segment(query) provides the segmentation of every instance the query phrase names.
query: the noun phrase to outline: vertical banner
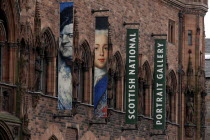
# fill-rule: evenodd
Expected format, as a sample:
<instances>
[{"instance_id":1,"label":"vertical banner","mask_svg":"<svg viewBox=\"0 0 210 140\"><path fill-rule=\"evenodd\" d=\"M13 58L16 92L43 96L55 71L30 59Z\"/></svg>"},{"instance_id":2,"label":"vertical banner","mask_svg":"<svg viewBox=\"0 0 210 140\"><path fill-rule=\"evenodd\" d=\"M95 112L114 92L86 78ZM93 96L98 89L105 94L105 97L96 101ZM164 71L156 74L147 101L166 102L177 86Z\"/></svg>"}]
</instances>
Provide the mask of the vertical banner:
<instances>
[{"instance_id":1,"label":"vertical banner","mask_svg":"<svg viewBox=\"0 0 210 140\"><path fill-rule=\"evenodd\" d=\"M129 124L136 124L138 120L137 113L137 107L138 83L138 29L127 29L127 33L126 52L126 123Z\"/></svg>"},{"instance_id":2,"label":"vertical banner","mask_svg":"<svg viewBox=\"0 0 210 140\"><path fill-rule=\"evenodd\" d=\"M165 76L166 68L166 40L164 39L156 39L155 42L155 48L154 67L154 129L165 129L166 117L165 105L166 99L166 74Z\"/></svg>"},{"instance_id":3,"label":"vertical banner","mask_svg":"<svg viewBox=\"0 0 210 140\"><path fill-rule=\"evenodd\" d=\"M93 93L94 101L93 99L94 105L94 113L96 117L107 117L107 93L108 77L107 73L108 53L108 17L96 17L96 23L95 36L94 55L95 56L94 61L94 95Z\"/></svg>"},{"instance_id":4,"label":"vertical banner","mask_svg":"<svg viewBox=\"0 0 210 140\"><path fill-rule=\"evenodd\" d=\"M68 109L72 109L72 78L71 69L72 65L73 45L73 2L63 2L65 3L60 3L60 35L59 42L58 61L58 109L64 110Z\"/></svg>"}]
</instances>

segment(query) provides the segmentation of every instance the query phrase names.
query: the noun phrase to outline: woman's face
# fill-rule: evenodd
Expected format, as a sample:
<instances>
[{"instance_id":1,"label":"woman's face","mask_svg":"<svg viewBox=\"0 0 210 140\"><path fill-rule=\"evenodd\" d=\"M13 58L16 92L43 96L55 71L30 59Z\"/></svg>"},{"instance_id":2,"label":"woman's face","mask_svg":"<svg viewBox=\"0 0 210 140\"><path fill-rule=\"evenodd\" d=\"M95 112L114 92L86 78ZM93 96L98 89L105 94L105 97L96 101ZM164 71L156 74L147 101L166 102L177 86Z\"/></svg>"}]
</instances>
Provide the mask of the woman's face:
<instances>
[{"instance_id":1,"label":"woman's face","mask_svg":"<svg viewBox=\"0 0 210 140\"><path fill-rule=\"evenodd\" d=\"M106 35L100 34L102 35L96 35L95 38L95 58L94 63L95 67L100 68L104 68L106 66L108 58L108 39Z\"/></svg>"}]
</instances>

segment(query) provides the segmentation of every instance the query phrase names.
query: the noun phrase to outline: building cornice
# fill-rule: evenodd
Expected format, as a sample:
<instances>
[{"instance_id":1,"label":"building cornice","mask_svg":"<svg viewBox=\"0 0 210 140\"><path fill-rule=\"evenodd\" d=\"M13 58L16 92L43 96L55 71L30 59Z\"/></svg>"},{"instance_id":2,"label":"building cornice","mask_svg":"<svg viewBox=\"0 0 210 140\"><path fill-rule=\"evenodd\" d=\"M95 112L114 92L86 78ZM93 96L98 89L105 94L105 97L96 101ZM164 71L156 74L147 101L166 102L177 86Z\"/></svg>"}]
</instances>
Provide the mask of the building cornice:
<instances>
[{"instance_id":1,"label":"building cornice","mask_svg":"<svg viewBox=\"0 0 210 140\"><path fill-rule=\"evenodd\" d=\"M202 15L204 16L208 10L208 5L207 5L202 2L187 2L184 0L161 0L161 1L170 6L172 6L186 14L197 14Z\"/></svg>"}]
</instances>

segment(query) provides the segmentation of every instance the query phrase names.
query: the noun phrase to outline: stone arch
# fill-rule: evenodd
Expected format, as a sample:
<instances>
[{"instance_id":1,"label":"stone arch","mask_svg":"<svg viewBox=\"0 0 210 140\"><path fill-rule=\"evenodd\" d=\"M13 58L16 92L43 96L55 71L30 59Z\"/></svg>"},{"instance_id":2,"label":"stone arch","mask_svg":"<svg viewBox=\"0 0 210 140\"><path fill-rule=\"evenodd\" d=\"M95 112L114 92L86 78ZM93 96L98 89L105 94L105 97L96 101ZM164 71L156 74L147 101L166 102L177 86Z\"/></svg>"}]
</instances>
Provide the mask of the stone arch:
<instances>
[{"instance_id":1,"label":"stone arch","mask_svg":"<svg viewBox=\"0 0 210 140\"><path fill-rule=\"evenodd\" d=\"M39 51L40 62L42 63L41 68L42 86L41 84L42 88L41 89L43 93L48 95L55 96L56 94L56 72L56 57L57 53L56 44L55 38L50 28L48 26L46 29L45 27L41 33L41 46L38 47Z\"/></svg>"},{"instance_id":2,"label":"stone arch","mask_svg":"<svg viewBox=\"0 0 210 140\"><path fill-rule=\"evenodd\" d=\"M92 81L91 83L92 75L92 56L90 47L88 41L84 39L79 45L79 51L80 49L79 58L77 60L81 61L76 63L80 63L80 67L79 71L74 71L75 75L78 75L79 79L78 91L78 96L77 94L78 99L82 101L83 102L88 103L92 103Z\"/></svg>"},{"instance_id":3,"label":"stone arch","mask_svg":"<svg viewBox=\"0 0 210 140\"><path fill-rule=\"evenodd\" d=\"M4 81L3 75L4 76L8 77L9 76L7 70L5 70L9 68L8 60L7 62L8 58L8 55L4 54L5 52L8 53L8 51L5 43L7 40L7 34L5 26L6 26L5 21L1 19L0 20L0 43L1 41L0 48L0 54L3 54L1 55L0 56L0 80L2 80L2 77Z\"/></svg>"},{"instance_id":4,"label":"stone arch","mask_svg":"<svg viewBox=\"0 0 210 140\"><path fill-rule=\"evenodd\" d=\"M5 21L1 19L0 20L0 41L3 42L7 40L7 34L5 26L6 26Z\"/></svg>"},{"instance_id":5,"label":"stone arch","mask_svg":"<svg viewBox=\"0 0 210 140\"><path fill-rule=\"evenodd\" d=\"M0 60L1 60L0 64L1 62L1 80L6 81L6 82L9 81L9 63L11 63L7 60L9 60L9 54L10 54L7 42L8 40L8 25L7 18L4 12L5 11L0 10L0 17L1 15L0 24L0 37L1 45L0 49L1 55L2 53Z\"/></svg>"},{"instance_id":6,"label":"stone arch","mask_svg":"<svg viewBox=\"0 0 210 140\"><path fill-rule=\"evenodd\" d=\"M117 63L116 68L116 72L118 72L120 77L122 77L124 73L124 70L122 57L120 52L118 50L114 55L114 56L116 60L116 65Z\"/></svg>"},{"instance_id":7,"label":"stone arch","mask_svg":"<svg viewBox=\"0 0 210 140\"><path fill-rule=\"evenodd\" d=\"M56 136L54 135L53 135L47 140L58 140Z\"/></svg>"},{"instance_id":8,"label":"stone arch","mask_svg":"<svg viewBox=\"0 0 210 140\"><path fill-rule=\"evenodd\" d=\"M6 0L5 2L5 0L1 2L1 6L0 4L2 10L0 11L1 15L1 18L3 14L5 20L4 20L8 26L6 26L6 30L8 34L7 39L8 42L12 42L12 43L16 41L16 37L15 24L15 16L19 16L15 14L19 12L13 13L14 12L13 8L13 4L11 3L14 3L10 0Z\"/></svg>"},{"instance_id":9,"label":"stone arch","mask_svg":"<svg viewBox=\"0 0 210 140\"><path fill-rule=\"evenodd\" d=\"M170 70L168 76L167 85L170 85L172 89L171 88L172 92L176 92L177 88L177 80L176 75L174 71L175 70Z\"/></svg>"},{"instance_id":10,"label":"stone arch","mask_svg":"<svg viewBox=\"0 0 210 140\"><path fill-rule=\"evenodd\" d=\"M176 75L174 71L175 70L170 70L166 77L166 119L170 121L175 121L176 117L175 119L176 114L176 110L177 94L176 96L177 92L177 80Z\"/></svg>"},{"instance_id":11,"label":"stone arch","mask_svg":"<svg viewBox=\"0 0 210 140\"><path fill-rule=\"evenodd\" d=\"M141 67L140 71L139 84L139 89L138 100L139 98L138 107L138 111L140 114L148 116L151 115L152 108L151 110L152 102L152 92L151 94L152 88L152 79L150 66L148 61L146 60Z\"/></svg>"},{"instance_id":12,"label":"stone arch","mask_svg":"<svg viewBox=\"0 0 210 140\"><path fill-rule=\"evenodd\" d=\"M12 133L9 128L5 122L0 120L0 139L5 140L13 140L14 139Z\"/></svg>"},{"instance_id":13,"label":"stone arch","mask_svg":"<svg viewBox=\"0 0 210 140\"><path fill-rule=\"evenodd\" d=\"M28 47L28 49L32 48L32 47L34 44L34 39L32 30L29 23L27 21L25 24L21 24L20 27L20 35L19 39L25 38L24 39Z\"/></svg>"},{"instance_id":14,"label":"stone arch","mask_svg":"<svg viewBox=\"0 0 210 140\"><path fill-rule=\"evenodd\" d=\"M150 66L148 61L145 61L142 67L143 67L143 78L146 82L147 84L151 85L152 79Z\"/></svg>"},{"instance_id":15,"label":"stone arch","mask_svg":"<svg viewBox=\"0 0 210 140\"><path fill-rule=\"evenodd\" d=\"M57 51L56 47L56 43L55 38L52 31L49 27L45 28L44 28L41 34L41 43L42 47L44 47L46 55L46 57L55 57L56 55L56 49Z\"/></svg>"},{"instance_id":16,"label":"stone arch","mask_svg":"<svg viewBox=\"0 0 210 140\"><path fill-rule=\"evenodd\" d=\"M81 44L80 45L81 53L81 57L83 64L84 62L83 67L86 67L87 68L92 66L91 50L89 44L87 40L83 40Z\"/></svg>"},{"instance_id":17,"label":"stone arch","mask_svg":"<svg viewBox=\"0 0 210 140\"><path fill-rule=\"evenodd\" d=\"M44 134L40 137L40 140L47 140L53 136L55 136L52 138L57 138L59 140L65 140L65 139L60 130L59 131L59 127L54 124L51 124L46 126L50 126L45 130Z\"/></svg>"},{"instance_id":18,"label":"stone arch","mask_svg":"<svg viewBox=\"0 0 210 140\"><path fill-rule=\"evenodd\" d=\"M120 110L124 109L123 108L123 99L124 99L123 95L124 77L124 69L122 57L119 51L117 51L112 58L112 60L110 64L109 63L110 67L109 74L111 81L109 81L108 86L110 88L107 88L112 90L110 91L108 91L108 97L109 105L115 109Z\"/></svg>"}]
</instances>

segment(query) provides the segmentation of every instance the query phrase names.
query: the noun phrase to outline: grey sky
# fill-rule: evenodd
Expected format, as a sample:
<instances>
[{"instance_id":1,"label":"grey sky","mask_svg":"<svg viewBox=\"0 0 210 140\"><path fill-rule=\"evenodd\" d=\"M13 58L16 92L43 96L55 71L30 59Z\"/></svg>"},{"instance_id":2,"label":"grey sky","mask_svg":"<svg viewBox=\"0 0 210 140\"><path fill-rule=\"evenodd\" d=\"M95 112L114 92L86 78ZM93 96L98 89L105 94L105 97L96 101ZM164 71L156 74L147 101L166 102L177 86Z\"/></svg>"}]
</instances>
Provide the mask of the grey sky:
<instances>
[{"instance_id":1,"label":"grey sky","mask_svg":"<svg viewBox=\"0 0 210 140\"><path fill-rule=\"evenodd\" d=\"M210 11L209 9L206 15L204 20L205 24L205 30L206 38L210 38ZM210 0L208 0L208 5L210 5Z\"/></svg>"}]
</instances>

